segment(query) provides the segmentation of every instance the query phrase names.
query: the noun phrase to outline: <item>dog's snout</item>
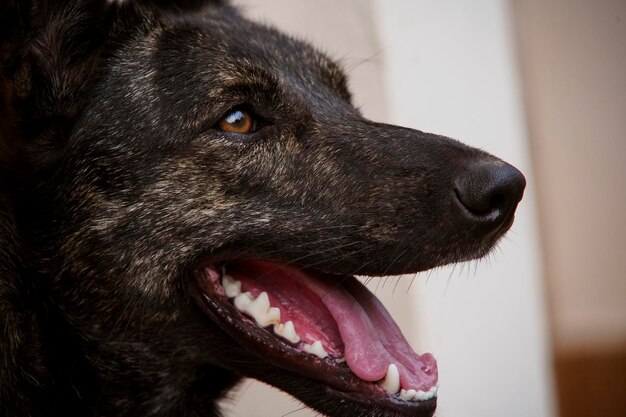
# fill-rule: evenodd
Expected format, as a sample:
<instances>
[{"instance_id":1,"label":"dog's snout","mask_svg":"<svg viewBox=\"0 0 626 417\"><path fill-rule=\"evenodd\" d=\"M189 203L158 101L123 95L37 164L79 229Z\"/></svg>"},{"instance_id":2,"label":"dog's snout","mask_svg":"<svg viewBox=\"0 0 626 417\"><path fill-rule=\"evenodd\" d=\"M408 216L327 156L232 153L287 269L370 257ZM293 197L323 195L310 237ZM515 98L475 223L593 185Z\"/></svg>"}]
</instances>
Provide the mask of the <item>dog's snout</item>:
<instances>
[{"instance_id":1,"label":"dog's snout","mask_svg":"<svg viewBox=\"0 0 626 417\"><path fill-rule=\"evenodd\" d=\"M516 207L522 197L526 182L522 173L511 165L498 160L474 163L462 174L455 181L454 197L460 202L462 214L469 220L475 222L486 222L498 226L503 223L511 220Z\"/></svg>"}]
</instances>

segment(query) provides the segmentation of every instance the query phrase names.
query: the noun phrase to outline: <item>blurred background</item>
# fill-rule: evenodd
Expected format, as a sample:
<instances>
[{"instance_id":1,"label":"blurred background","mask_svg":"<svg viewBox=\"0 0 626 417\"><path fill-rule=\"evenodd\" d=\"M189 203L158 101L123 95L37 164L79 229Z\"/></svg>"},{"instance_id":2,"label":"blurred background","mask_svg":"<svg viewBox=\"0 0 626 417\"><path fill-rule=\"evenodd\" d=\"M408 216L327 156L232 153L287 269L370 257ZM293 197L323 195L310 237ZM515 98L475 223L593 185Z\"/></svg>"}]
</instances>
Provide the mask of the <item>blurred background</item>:
<instances>
[{"instance_id":1,"label":"blurred background","mask_svg":"<svg viewBox=\"0 0 626 417\"><path fill-rule=\"evenodd\" d=\"M311 42L341 61L349 74L356 103L369 118L450 136L486 150L518 166L527 176L528 187L511 231L492 255L483 260L398 279L373 280L369 287L384 301L417 351L436 353L440 367L439 417L626 417L626 0L315 0L236 0L245 15ZM229 415L240 417L312 416L316 414L285 394L254 381L247 381L223 403Z\"/></svg>"}]
</instances>

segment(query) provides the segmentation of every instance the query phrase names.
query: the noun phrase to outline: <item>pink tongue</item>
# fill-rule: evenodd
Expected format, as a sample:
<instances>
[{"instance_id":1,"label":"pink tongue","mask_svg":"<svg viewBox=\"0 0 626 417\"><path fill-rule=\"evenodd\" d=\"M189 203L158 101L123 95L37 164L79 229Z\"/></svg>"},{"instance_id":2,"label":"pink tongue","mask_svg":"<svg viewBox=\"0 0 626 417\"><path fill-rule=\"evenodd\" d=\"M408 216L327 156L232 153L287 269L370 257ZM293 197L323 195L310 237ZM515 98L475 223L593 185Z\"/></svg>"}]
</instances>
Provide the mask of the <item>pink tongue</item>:
<instances>
[{"instance_id":1,"label":"pink tongue","mask_svg":"<svg viewBox=\"0 0 626 417\"><path fill-rule=\"evenodd\" d=\"M345 348L346 361L352 372L362 379L368 381L377 381L384 378L390 364L395 364L400 372L401 388L427 391L437 384L437 366L434 357L428 353L421 355L416 354L409 345L395 322L379 300L364 286L354 278L347 279L339 285L335 276L316 277L294 267L263 261L252 261L257 268L271 274L286 275L301 282L319 297L336 322Z\"/></svg>"},{"instance_id":2,"label":"pink tongue","mask_svg":"<svg viewBox=\"0 0 626 417\"><path fill-rule=\"evenodd\" d=\"M320 298L338 324L340 334L344 343L346 360L349 367L359 378L369 381L377 381L385 377L389 364L395 364L400 372L400 380L402 388L427 391L437 383L437 368L435 358L429 353L421 355L416 354L405 339L397 325L380 301L365 287L356 280L348 279L341 287L331 282L313 278L311 288Z\"/></svg>"}]
</instances>

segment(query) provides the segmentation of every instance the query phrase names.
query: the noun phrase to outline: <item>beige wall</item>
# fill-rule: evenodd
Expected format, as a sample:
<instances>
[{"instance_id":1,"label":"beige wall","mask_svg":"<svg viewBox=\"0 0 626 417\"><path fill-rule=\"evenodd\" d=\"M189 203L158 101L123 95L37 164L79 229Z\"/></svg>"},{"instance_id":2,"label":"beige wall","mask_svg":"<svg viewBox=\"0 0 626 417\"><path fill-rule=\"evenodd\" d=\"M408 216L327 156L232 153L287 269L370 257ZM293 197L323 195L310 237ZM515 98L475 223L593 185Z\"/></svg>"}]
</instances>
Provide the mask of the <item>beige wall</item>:
<instances>
[{"instance_id":1,"label":"beige wall","mask_svg":"<svg viewBox=\"0 0 626 417\"><path fill-rule=\"evenodd\" d=\"M552 309L554 339L558 351L597 349L626 349L626 0L518 0L514 2L517 14L528 118L537 182L545 256L545 267Z\"/></svg>"},{"instance_id":2,"label":"beige wall","mask_svg":"<svg viewBox=\"0 0 626 417\"><path fill-rule=\"evenodd\" d=\"M548 417L554 415L551 363L547 338L545 301L536 206L536 183L530 160L510 9L509 0L376 0L381 37L385 48L386 90L389 100L390 122L451 136L492 153L517 166L528 178L524 197L516 212L515 224L496 249L485 259L444 268L419 276L414 285L419 350L432 350L439 358L440 386L437 415L472 417Z\"/></svg>"}]
</instances>

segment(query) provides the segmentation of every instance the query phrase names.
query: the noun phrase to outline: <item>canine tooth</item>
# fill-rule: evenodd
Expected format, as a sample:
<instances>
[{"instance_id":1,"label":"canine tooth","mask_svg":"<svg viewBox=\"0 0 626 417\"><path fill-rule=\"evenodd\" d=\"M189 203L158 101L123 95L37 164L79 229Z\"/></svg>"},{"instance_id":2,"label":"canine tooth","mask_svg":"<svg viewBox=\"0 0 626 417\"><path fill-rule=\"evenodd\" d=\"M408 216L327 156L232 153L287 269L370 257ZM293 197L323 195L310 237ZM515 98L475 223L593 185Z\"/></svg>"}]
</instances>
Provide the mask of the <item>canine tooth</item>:
<instances>
[{"instance_id":1,"label":"canine tooth","mask_svg":"<svg viewBox=\"0 0 626 417\"><path fill-rule=\"evenodd\" d=\"M305 344L303 348L304 351L308 353L313 354L317 356L322 359L327 358L328 354L323 347L323 346L319 340L318 340L310 344Z\"/></svg>"},{"instance_id":2,"label":"canine tooth","mask_svg":"<svg viewBox=\"0 0 626 417\"><path fill-rule=\"evenodd\" d=\"M292 343L296 343L300 342L300 338L295 331L295 329L292 321L288 321L285 323L280 323L274 326L274 332L278 335L286 339Z\"/></svg>"},{"instance_id":3,"label":"canine tooth","mask_svg":"<svg viewBox=\"0 0 626 417\"><path fill-rule=\"evenodd\" d=\"M341 357L339 358L335 358L335 362L338 363L342 363L346 362L346 358L345 357Z\"/></svg>"},{"instance_id":4,"label":"canine tooth","mask_svg":"<svg viewBox=\"0 0 626 417\"><path fill-rule=\"evenodd\" d=\"M247 310L248 306L252 303L254 299L249 291L244 293L241 293L236 296L234 300L234 304L237 309L243 312L247 312Z\"/></svg>"},{"instance_id":5,"label":"canine tooth","mask_svg":"<svg viewBox=\"0 0 626 417\"><path fill-rule=\"evenodd\" d=\"M386 375L379 383L380 386L390 393L393 394L397 393L400 389L400 377L399 372L395 364L390 364L387 371Z\"/></svg>"},{"instance_id":6,"label":"canine tooth","mask_svg":"<svg viewBox=\"0 0 626 417\"><path fill-rule=\"evenodd\" d=\"M225 293L228 298L232 298L235 297L241 293L241 282L235 279L231 276L223 273L222 278L222 285L224 289Z\"/></svg>"},{"instance_id":7,"label":"canine tooth","mask_svg":"<svg viewBox=\"0 0 626 417\"><path fill-rule=\"evenodd\" d=\"M413 401L417 392L416 390L410 389L409 390L401 389L400 393L400 397L405 400L408 401Z\"/></svg>"}]
</instances>

